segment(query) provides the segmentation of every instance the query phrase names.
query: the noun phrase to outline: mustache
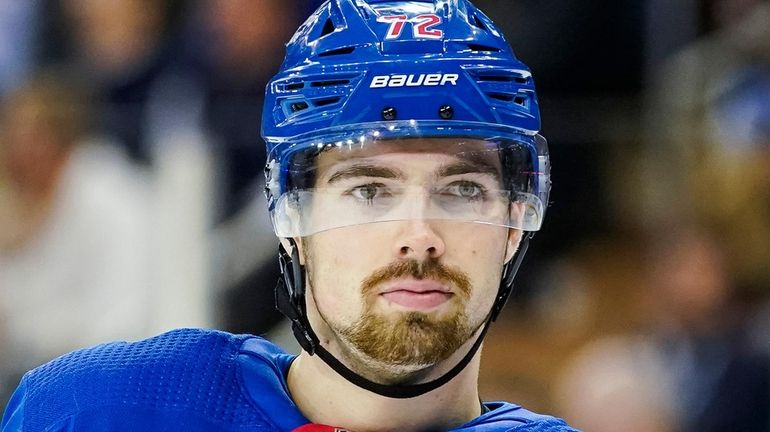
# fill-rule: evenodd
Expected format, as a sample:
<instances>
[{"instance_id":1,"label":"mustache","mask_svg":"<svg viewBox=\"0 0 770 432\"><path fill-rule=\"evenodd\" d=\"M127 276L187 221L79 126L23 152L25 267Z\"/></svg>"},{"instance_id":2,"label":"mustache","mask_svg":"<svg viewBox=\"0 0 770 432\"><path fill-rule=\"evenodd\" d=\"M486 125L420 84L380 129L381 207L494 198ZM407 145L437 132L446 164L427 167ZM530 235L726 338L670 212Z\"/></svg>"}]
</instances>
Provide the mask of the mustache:
<instances>
[{"instance_id":1,"label":"mustache","mask_svg":"<svg viewBox=\"0 0 770 432\"><path fill-rule=\"evenodd\" d=\"M362 281L362 289L364 294L369 294L375 291L377 286L390 280L408 277L412 277L418 280L426 279L435 280L447 284L454 285L457 289L459 294L466 298L470 297L471 287L470 278L459 268L444 265L434 260L430 260L420 261L412 259L397 261L376 270Z\"/></svg>"}]
</instances>

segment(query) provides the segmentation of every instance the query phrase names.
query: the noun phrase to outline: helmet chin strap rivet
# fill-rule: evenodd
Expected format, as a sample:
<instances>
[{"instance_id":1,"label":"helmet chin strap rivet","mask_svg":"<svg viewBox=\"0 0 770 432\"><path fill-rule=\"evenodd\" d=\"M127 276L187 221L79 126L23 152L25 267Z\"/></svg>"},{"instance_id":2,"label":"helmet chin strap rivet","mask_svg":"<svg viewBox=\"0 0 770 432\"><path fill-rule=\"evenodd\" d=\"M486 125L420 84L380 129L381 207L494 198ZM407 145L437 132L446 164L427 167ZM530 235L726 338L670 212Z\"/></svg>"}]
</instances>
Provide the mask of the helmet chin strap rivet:
<instances>
[{"instance_id":1,"label":"helmet chin strap rivet","mask_svg":"<svg viewBox=\"0 0 770 432\"><path fill-rule=\"evenodd\" d=\"M443 119L444 119L448 120L452 118L454 114L454 110L452 106L448 105L444 105L439 108L439 116Z\"/></svg>"},{"instance_id":2,"label":"helmet chin strap rivet","mask_svg":"<svg viewBox=\"0 0 770 432\"><path fill-rule=\"evenodd\" d=\"M383 119L387 121L395 120L397 115L397 112L395 108L391 107L384 107L381 114Z\"/></svg>"}]
</instances>

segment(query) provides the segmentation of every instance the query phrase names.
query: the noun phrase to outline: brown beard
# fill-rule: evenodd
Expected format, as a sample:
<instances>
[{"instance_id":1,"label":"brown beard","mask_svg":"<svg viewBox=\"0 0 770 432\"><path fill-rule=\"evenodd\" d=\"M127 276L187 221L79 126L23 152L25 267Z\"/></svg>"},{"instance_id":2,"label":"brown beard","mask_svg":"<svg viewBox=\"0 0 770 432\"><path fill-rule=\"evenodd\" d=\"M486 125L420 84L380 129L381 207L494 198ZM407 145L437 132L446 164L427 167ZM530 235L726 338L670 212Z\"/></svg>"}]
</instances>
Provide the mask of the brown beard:
<instances>
[{"instance_id":1,"label":"brown beard","mask_svg":"<svg viewBox=\"0 0 770 432\"><path fill-rule=\"evenodd\" d=\"M375 271L362 282L362 293L365 303L362 315L353 325L337 329L341 337L350 343L353 347L373 360L393 365L432 365L447 359L469 339L478 327L470 324L463 307L470 297L471 286L469 278L461 270L442 265L432 260L421 262L414 260L405 260L396 262ZM440 315L436 313L410 312L394 313L387 315L378 314L375 310L375 302L378 296L377 289L383 282L410 276L416 279L431 279L454 287L453 310Z\"/></svg>"}]
</instances>

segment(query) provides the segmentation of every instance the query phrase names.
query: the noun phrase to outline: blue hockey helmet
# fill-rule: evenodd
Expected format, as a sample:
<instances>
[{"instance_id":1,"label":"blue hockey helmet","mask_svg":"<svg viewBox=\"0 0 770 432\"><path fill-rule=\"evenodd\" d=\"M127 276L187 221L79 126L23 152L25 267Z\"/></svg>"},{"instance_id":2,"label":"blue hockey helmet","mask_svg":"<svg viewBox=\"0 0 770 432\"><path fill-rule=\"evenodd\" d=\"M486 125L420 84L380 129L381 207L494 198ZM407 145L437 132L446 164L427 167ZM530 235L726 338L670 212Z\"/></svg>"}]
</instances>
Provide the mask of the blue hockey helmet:
<instances>
[{"instance_id":1,"label":"blue hockey helmet","mask_svg":"<svg viewBox=\"0 0 770 432\"><path fill-rule=\"evenodd\" d=\"M505 226L535 232L542 224L550 188L548 151L545 141L539 134L540 119L536 94L530 70L516 58L506 40L489 18L467 0L423 0L401 1L365 0L328 0L302 25L288 44L286 57L278 73L268 85L261 130L267 145L266 192L276 234L280 237L298 237L348 225L410 218L415 214L404 205L400 211L352 212L345 206L320 218L310 218L308 203L323 193L342 194L346 192L316 187L318 155L331 152L370 156L378 151L425 151L426 143L435 143L435 148L465 160L498 160L501 182L485 187L489 202L504 205L479 205L477 201L461 206L445 202L447 196L465 198L478 192L471 188L433 191L442 201L420 217L460 220ZM409 196L405 188L398 193ZM357 191L369 195L376 191Z\"/></svg>"}]
</instances>

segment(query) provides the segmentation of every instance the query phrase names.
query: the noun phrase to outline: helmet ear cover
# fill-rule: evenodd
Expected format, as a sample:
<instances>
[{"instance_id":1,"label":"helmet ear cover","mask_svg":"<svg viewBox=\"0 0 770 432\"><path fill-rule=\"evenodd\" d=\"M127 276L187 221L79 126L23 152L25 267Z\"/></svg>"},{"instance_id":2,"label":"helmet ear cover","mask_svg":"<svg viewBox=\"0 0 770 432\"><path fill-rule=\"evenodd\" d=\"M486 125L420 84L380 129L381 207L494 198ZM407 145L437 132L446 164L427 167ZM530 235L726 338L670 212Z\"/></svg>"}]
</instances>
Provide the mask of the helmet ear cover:
<instances>
[{"instance_id":1,"label":"helmet ear cover","mask_svg":"<svg viewBox=\"0 0 770 432\"><path fill-rule=\"evenodd\" d=\"M292 330L301 347L310 354L314 354L319 342L318 338L312 330L307 319L305 296L304 267L300 262L297 244L293 239L288 239L292 251L288 253L283 244L279 244L279 264L281 273L275 289L276 308L292 322Z\"/></svg>"}]
</instances>

